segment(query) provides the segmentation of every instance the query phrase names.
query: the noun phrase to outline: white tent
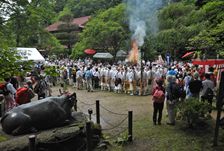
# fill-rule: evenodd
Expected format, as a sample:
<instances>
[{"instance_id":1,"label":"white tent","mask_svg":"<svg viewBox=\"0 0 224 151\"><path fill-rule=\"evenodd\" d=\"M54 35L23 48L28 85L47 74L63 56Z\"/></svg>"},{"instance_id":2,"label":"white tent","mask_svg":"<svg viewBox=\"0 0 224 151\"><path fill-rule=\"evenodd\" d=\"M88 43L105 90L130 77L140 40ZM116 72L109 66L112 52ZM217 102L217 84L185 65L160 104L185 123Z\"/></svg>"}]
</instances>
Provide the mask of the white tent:
<instances>
[{"instance_id":1,"label":"white tent","mask_svg":"<svg viewBox=\"0 0 224 151\"><path fill-rule=\"evenodd\" d=\"M19 47L15 49L18 51L19 55L23 56L22 57L22 60L31 60L37 62L45 62L45 59L44 58L36 48L25 48Z\"/></svg>"},{"instance_id":2,"label":"white tent","mask_svg":"<svg viewBox=\"0 0 224 151\"><path fill-rule=\"evenodd\" d=\"M114 58L113 57L110 53L97 53L92 57L95 58L108 59Z\"/></svg>"},{"instance_id":3,"label":"white tent","mask_svg":"<svg viewBox=\"0 0 224 151\"><path fill-rule=\"evenodd\" d=\"M127 52L124 51L124 50L120 50L116 53L116 57L127 57Z\"/></svg>"}]
</instances>

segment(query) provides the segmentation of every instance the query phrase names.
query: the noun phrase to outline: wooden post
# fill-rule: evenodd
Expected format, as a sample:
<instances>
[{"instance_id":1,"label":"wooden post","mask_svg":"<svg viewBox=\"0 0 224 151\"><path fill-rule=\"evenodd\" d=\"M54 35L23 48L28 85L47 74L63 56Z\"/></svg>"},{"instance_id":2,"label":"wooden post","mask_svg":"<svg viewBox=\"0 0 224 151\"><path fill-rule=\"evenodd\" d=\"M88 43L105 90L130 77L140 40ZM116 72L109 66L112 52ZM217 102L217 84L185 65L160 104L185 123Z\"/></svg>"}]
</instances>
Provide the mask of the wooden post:
<instances>
[{"instance_id":1,"label":"wooden post","mask_svg":"<svg viewBox=\"0 0 224 151\"><path fill-rule=\"evenodd\" d=\"M90 107L88 110L89 118L90 122L92 118L91 117L91 113L92 115L93 111Z\"/></svg>"},{"instance_id":2,"label":"wooden post","mask_svg":"<svg viewBox=\"0 0 224 151\"><path fill-rule=\"evenodd\" d=\"M2 117L5 113L5 100L3 99L0 103L0 117Z\"/></svg>"},{"instance_id":3,"label":"wooden post","mask_svg":"<svg viewBox=\"0 0 224 151\"><path fill-rule=\"evenodd\" d=\"M221 75L220 85L219 88L218 99L216 104L217 112L216 124L214 138L213 142L213 146L217 146L218 144L217 145L218 139L219 130L220 124L220 120L221 114L223 103L222 101L224 97L223 92L224 94L224 72L222 72Z\"/></svg>"},{"instance_id":4,"label":"wooden post","mask_svg":"<svg viewBox=\"0 0 224 151\"><path fill-rule=\"evenodd\" d=\"M29 151L36 151L36 144L35 139L36 141L36 136L34 135L30 135L29 138Z\"/></svg>"},{"instance_id":5,"label":"wooden post","mask_svg":"<svg viewBox=\"0 0 224 151\"><path fill-rule=\"evenodd\" d=\"M6 109L5 108L6 105L5 98L2 102L2 106L1 110L2 114L1 112L2 116L6 113Z\"/></svg>"},{"instance_id":6,"label":"wooden post","mask_svg":"<svg viewBox=\"0 0 224 151\"><path fill-rule=\"evenodd\" d=\"M77 96L75 92L75 94L74 106L74 110L77 111Z\"/></svg>"},{"instance_id":7,"label":"wooden post","mask_svg":"<svg viewBox=\"0 0 224 151\"><path fill-rule=\"evenodd\" d=\"M97 124L100 124L100 105L99 100L96 100L96 120Z\"/></svg>"},{"instance_id":8,"label":"wooden post","mask_svg":"<svg viewBox=\"0 0 224 151\"><path fill-rule=\"evenodd\" d=\"M139 64L141 65L140 69L141 67L140 71L141 69L140 77L141 75L140 80L140 86L139 95L142 96L143 94L143 71L144 73L143 69L144 71L142 59L143 59L143 53L144 52L140 51L141 52L140 56L141 55L140 59L141 63Z\"/></svg>"},{"instance_id":9,"label":"wooden post","mask_svg":"<svg viewBox=\"0 0 224 151\"><path fill-rule=\"evenodd\" d=\"M132 111L128 111L128 141L130 141L130 143L133 139L132 133L133 123L132 124L133 120L133 112Z\"/></svg>"},{"instance_id":10,"label":"wooden post","mask_svg":"<svg viewBox=\"0 0 224 151\"><path fill-rule=\"evenodd\" d=\"M0 117L2 117L3 113L3 112L2 108L3 104L4 103L0 102Z\"/></svg>"},{"instance_id":11,"label":"wooden post","mask_svg":"<svg viewBox=\"0 0 224 151\"><path fill-rule=\"evenodd\" d=\"M62 91L61 90L60 88L59 91L60 95L59 96L63 95Z\"/></svg>"},{"instance_id":12,"label":"wooden post","mask_svg":"<svg viewBox=\"0 0 224 151\"><path fill-rule=\"evenodd\" d=\"M92 149L92 135L91 126L91 122L89 121L87 122L86 123L86 129L87 143L87 151L91 151Z\"/></svg>"},{"instance_id":13,"label":"wooden post","mask_svg":"<svg viewBox=\"0 0 224 151\"><path fill-rule=\"evenodd\" d=\"M74 106L74 110L77 111L77 100L75 98Z\"/></svg>"}]
</instances>

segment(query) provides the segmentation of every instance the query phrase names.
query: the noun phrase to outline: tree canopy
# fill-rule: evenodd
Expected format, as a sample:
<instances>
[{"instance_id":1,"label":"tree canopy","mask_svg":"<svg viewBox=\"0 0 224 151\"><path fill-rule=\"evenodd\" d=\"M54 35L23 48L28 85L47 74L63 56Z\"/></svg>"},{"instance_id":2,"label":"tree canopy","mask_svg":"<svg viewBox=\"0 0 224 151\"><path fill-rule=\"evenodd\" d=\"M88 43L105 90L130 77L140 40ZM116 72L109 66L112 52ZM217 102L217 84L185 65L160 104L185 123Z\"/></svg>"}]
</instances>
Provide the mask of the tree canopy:
<instances>
[{"instance_id":1,"label":"tree canopy","mask_svg":"<svg viewBox=\"0 0 224 151\"><path fill-rule=\"evenodd\" d=\"M101 51L106 51L115 55L118 50L122 49L126 51L130 49L130 41L131 33L128 27L128 18L125 13L126 7L123 0L31 0L13 0L9 1L3 0L0 3L0 48L4 49L10 47L15 47L19 46L26 47L35 47L47 50L51 53L63 52L65 44L72 52L72 57L79 57L87 47ZM224 4L224 0L162 0L168 4L163 7L159 8L157 15L158 19L158 31L153 34L149 29L145 38L145 42L141 49L145 51L145 56L148 60L156 54L165 54L167 51L171 53L173 57L178 58L187 51L196 50L209 57L223 57L224 53L223 47L224 13L223 8ZM91 15L91 18L80 35L76 32L70 32L71 30L79 27L70 24L68 18L87 16ZM45 30L48 25L63 20L64 24L58 27L64 31L53 35Z\"/></svg>"},{"instance_id":2,"label":"tree canopy","mask_svg":"<svg viewBox=\"0 0 224 151\"><path fill-rule=\"evenodd\" d=\"M0 72L0 81L3 81L4 78L13 76L15 75L19 76L23 76L27 73L25 72L31 71L31 69L32 61L18 61L22 58L21 57L17 52L15 49L1 49L0 58L0 67L1 65Z\"/></svg>"},{"instance_id":3,"label":"tree canopy","mask_svg":"<svg viewBox=\"0 0 224 151\"><path fill-rule=\"evenodd\" d=\"M223 19L224 15L222 10L224 5L224 2L220 0L212 1L204 1L199 4L201 5L196 5L200 1L193 1L191 2L182 0L184 1L173 3L161 9L158 15L159 23L159 32L157 33L155 45L156 45L157 51L162 50L163 54L168 51L170 51L173 57L178 58L186 52L193 49L194 50L200 51L210 57L216 57L217 53L222 55L223 50L223 27L222 29L223 23Z\"/></svg>"},{"instance_id":4,"label":"tree canopy","mask_svg":"<svg viewBox=\"0 0 224 151\"><path fill-rule=\"evenodd\" d=\"M66 4L65 8L69 8L74 16L74 17L78 17L83 16L93 15L100 10L105 10L115 6L121 3L123 1L121 0L68 0L67 5Z\"/></svg>"},{"instance_id":5,"label":"tree canopy","mask_svg":"<svg viewBox=\"0 0 224 151\"><path fill-rule=\"evenodd\" d=\"M106 52L110 52L113 54L111 55L116 55L116 52L125 45L125 41L128 37L127 29L127 25L125 21L124 13L125 6L122 4L119 5L102 12L101 12L89 21L80 35L80 41L76 44L74 48L73 55L75 58L78 54L82 54L85 49L90 48Z\"/></svg>"}]
</instances>

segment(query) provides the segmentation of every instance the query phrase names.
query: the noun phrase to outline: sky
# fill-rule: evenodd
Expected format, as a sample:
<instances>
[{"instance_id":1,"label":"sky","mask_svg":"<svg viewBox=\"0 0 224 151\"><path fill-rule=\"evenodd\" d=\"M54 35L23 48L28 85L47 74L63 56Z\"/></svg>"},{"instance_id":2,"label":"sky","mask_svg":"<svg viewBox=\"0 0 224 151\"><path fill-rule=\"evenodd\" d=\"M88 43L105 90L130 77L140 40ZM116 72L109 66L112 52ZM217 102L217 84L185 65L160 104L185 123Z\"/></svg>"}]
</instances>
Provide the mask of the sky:
<instances>
[{"instance_id":1,"label":"sky","mask_svg":"<svg viewBox=\"0 0 224 151\"><path fill-rule=\"evenodd\" d=\"M0 16L2 17L6 20L7 20L11 17L9 17L10 13L9 11L10 11L9 7L11 6L8 4L3 3L2 5L0 1ZM12 0L8 0L9 3L13 4L13 1ZM32 0L28 0L29 4Z\"/></svg>"}]
</instances>

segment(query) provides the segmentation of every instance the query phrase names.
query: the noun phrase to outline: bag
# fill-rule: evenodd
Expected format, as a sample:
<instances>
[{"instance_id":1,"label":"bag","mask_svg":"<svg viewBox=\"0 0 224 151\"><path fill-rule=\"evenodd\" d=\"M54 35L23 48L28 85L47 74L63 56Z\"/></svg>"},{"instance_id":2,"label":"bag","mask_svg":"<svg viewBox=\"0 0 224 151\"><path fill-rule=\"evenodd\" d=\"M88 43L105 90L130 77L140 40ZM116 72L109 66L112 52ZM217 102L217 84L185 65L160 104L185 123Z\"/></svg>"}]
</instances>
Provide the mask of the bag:
<instances>
[{"instance_id":1,"label":"bag","mask_svg":"<svg viewBox=\"0 0 224 151\"><path fill-rule=\"evenodd\" d=\"M20 105L23 104L30 102L31 100L34 96L33 92L31 91L33 90L29 90L31 89L24 87L20 87L22 88L17 89L16 94L16 103Z\"/></svg>"},{"instance_id":2,"label":"bag","mask_svg":"<svg viewBox=\"0 0 224 151\"><path fill-rule=\"evenodd\" d=\"M63 79L67 79L68 76L67 73L68 75L67 71L64 71L63 74Z\"/></svg>"},{"instance_id":3,"label":"bag","mask_svg":"<svg viewBox=\"0 0 224 151\"><path fill-rule=\"evenodd\" d=\"M204 97L206 99L212 99L214 95L213 90L211 88L207 88L205 92Z\"/></svg>"},{"instance_id":4,"label":"bag","mask_svg":"<svg viewBox=\"0 0 224 151\"><path fill-rule=\"evenodd\" d=\"M164 91L158 88L157 87L153 95L153 100L158 103L162 103L165 99L165 95Z\"/></svg>"},{"instance_id":5,"label":"bag","mask_svg":"<svg viewBox=\"0 0 224 151\"><path fill-rule=\"evenodd\" d=\"M105 83L106 82L105 75L103 75L102 78L102 83Z\"/></svg>"},{"instance_id":6,"label":"bag","mask_svg":"<svg viewBox=\"0 0 224 151\"><path fill-rule=\"evenodd\" d=\"M176 83L172 83L174 84L171 84L171 89L170 93L171 91L172 100L170 101L178 99L184 96L185 94L185 93L182 87Z\"/></svg>"},{"instance_id":7,"label":"bag","mask_svg":"<svg viewBox=\"0 0 224 151\"><path fill-rule=\"evenodd\" d=\"M34 88L34 92L40 95L43 94L48 87L48 85L46 81L44 80L40 80Z\"/></svg>"},{"instance_id":8,"label":"bag","mask_svg":"<svg viewBox=\"0 0 224 151\"><path fill-rule=\"evenodd\" d=\"M180 98L184 98L183 99L186 97L186 93L184 89L184 86L179 86L179 92Z\"/></svg>"},{"instance_id":9,"label":"bag","mask_svg":"<svg viewBox=\"0 0 224 151\"><path fill-rule=\"evenodd\" d=\"M6 95L5 96L9 94L10 92L7 88L7 84L9 83L1 83L0 86L0 94Z\"/></svg>"},{"instance_id":10,"label":"bag","mask_svg":"<svg viewBox=\"0 0 224 151\"><path fill-rule=\"evenodd\" d=\"M39 81L35 86L34 88L34 92L38 94L39 93L40 83Z\"/></svg>"},{"instance_id":11,"label":"bag","mask_svg":"<svg viewBox=\"0 0 224 151\"><path fill-rule=\"evenodd\" d=\"M121 84L121 79L120 78L116 78L115 81L115 86L119 86L117 85Z\"/></svg>"},{"instance_id":12,"label":"bag","mask_svg":"<svg viewBox=\"0 0 224 151\"><path fill-rule=\"evenodd\" d=\"M151 85L153 80L153 74L151 70L150 72L150 78L148 80L148 85Z\"/></svg>"}]
</instances>

